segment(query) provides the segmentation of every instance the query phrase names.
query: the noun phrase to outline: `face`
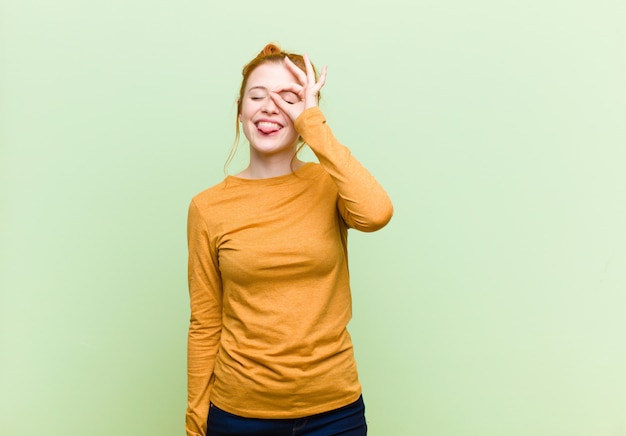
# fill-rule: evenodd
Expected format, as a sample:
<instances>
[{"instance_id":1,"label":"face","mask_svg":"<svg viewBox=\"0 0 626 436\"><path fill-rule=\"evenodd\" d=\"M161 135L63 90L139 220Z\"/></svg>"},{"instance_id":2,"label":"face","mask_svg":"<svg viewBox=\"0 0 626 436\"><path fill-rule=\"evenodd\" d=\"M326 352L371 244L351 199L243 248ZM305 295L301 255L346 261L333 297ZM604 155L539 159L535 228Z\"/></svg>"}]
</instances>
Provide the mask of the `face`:
<instances>
[{"instance_id":1,"label":"face","mask_svg":"<svg viewBox=\"0 0 626 436\"><path fill-rule=\"evenodd\" d=\"M287 83L297 82L296 78L283 63L268 62L259 66L249 75L241 104L241 112L239 116L243 131L251 146L251 153L262 155L270 155L278 153L293 153L298 141L298 135L292 122L288 115L279 109L270 96L269 92L277 89ZM281 92L282 98L289 103L294 103L299 100L292 92Z\"/></svg>"}]
</instances>

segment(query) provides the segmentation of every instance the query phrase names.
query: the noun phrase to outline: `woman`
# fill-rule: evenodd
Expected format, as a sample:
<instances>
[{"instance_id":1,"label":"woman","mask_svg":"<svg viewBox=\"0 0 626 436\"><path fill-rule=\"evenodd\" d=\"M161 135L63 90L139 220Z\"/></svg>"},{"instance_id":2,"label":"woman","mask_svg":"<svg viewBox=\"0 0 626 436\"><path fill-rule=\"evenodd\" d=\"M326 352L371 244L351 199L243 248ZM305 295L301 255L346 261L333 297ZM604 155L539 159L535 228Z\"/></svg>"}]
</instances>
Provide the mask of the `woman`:
<instances>
[{"instance_id":1,"label":"woman","mask_svg":"<svg viewBox=\"0 0 626 436\"><path fill-rule=\"evenodd\" d=\"M243 79L238 102L236 143L239 137L239 123L250 146L250 163L244 171L193 197L188 215L189 281L191 313L188 343L188 407L186 417L187 435L366 435L363 404L351 339L346 328L352 314L347 257L347 228L375 232L390 220L393 206L384 190L362 165L334 137L318 106L319 92L326 80L326 66L318 78L308 57L287 53L270 43L243 70ZM316 155L320 163L306 163L295 157L300 144L306 143Z\"/></svg>"}]
</instances>

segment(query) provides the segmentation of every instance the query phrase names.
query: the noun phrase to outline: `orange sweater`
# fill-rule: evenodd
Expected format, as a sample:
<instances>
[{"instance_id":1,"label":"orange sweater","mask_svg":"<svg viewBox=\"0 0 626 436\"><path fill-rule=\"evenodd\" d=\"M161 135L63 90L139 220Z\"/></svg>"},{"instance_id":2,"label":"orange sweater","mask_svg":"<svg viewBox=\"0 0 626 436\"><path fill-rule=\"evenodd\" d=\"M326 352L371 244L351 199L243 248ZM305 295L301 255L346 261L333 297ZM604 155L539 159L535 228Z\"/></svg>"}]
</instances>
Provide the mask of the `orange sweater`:
<instances>
[{"instance_id":1,"label":"orange sweater","mask_svg":"<svg viewBox=\"0 0 626 436\"><path fill-rule=\"evenodd\" d=\"M241 416L263 418L295 418L331 410L356 401L361 392L350 336L346 328L351 316L351 302L347 256L347 229L351 227L364 231L374 231L384 226L392 216L392 205L386 193L370 174L333 135L319 108L306 109L294 126L319 159L320 164L308 163L292 174L265 179L245 179L229 176L221 183L195 196L190 205L188 219L189 268L188 272L191 314L188 342L188 404L186 424L187 435L205 435L209 401L224 410Z\"/></svg>"}]
</instances>

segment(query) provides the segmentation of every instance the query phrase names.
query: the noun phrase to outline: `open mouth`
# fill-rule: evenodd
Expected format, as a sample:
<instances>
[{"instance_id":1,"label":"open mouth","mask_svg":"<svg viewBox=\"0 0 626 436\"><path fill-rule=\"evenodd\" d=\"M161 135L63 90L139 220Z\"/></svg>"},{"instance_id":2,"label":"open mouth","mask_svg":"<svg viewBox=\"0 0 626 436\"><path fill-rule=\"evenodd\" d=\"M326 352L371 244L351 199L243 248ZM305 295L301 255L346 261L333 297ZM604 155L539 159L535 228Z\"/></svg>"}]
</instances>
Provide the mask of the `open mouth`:
<instances>
[{"instance_id":1,"label":"open mouth","mask_svg":"<svg viewBox=\"0 0 626 436\"><path fill-rule=\"evenodd\" d=\"M260 132L264 134L271 134L277 132L284 127L280 124L275 122L269 121L258 121L255 125Z\"/></svg>"}]
</instances>

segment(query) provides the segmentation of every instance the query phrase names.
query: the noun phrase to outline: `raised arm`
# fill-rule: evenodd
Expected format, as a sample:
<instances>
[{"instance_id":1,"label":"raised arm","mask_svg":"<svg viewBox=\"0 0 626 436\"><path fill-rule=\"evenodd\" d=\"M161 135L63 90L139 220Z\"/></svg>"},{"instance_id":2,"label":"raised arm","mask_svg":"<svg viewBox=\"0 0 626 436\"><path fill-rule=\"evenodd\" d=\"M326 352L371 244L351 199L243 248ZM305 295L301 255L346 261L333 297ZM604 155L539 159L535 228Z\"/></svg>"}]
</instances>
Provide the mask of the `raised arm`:
<instances>
[{"instance_id":1,"label":"raised arm","mask_svg":"<svg viewBox=\"0 0 626 436\"><path fill-rule=\"evenodd\" d=\"M387 224L393 213L393 208L388 195L372 175L351 155L350 150L337 141L318 106L319 92L326 80L327 68L323 68L319 78L316 78L313 67L306 53L304 59L306 72L302 70L285 57L285 63L299 83L287 83L271 93L272 99L293 121L297 131L314 152L323 166L336 184L339 192L338 208L348 226L364 231L375 231ZM298 95L300 101L295 103L286 101L280 96L284 90Z\"/></svg>"},{"instance_id":2,"label":"raised arm","mask_svg":"<svg viewBox=\"0 0 626 436\"><path fill-rule=\"evenodd\" d=\"M339 211L349 227L368 232L378 230L387 224L393 215L393 208L390 198L382 187L364 166L353 156L348 148L339 143L326 123L324 116L317 106L304 111L296 121L295 125L297 130L316 155L321 164L331 177L337 186L339 195L338 204Z\"/></svg>"}]
</instances>

